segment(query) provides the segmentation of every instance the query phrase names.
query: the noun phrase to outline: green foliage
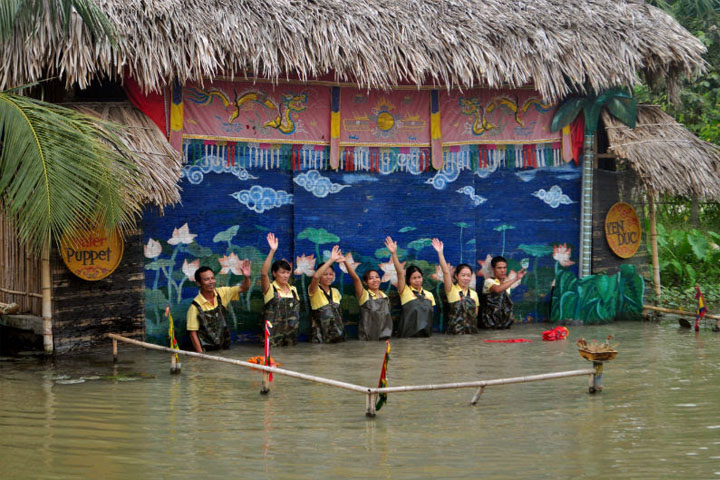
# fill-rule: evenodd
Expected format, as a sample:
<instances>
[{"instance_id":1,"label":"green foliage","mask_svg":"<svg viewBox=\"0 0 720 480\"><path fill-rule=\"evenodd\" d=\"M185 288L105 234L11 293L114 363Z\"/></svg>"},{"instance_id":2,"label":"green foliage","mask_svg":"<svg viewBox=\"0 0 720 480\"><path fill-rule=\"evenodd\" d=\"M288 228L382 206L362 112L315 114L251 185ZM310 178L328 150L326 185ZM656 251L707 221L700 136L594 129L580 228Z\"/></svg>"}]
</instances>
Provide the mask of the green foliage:
<instances>
[{"instance_id":1,"label":"green foliage","mask_svg":"<svg viewBox=\"0 0 720 480\"><path fill-rule=\"evenodd\" d=\"M389 251L386 247L378 249L373 253L377 259L382 259L389 258L391 255ZM397 251L398 259L403 260L407 255L407 250L399 247L398 246Z\"/></svg>"},{"instance_id":2,"label":"green foliage","mask_svg":"<svg viewBox=\"0 0 720 480\"><path fill-rule=\"evenodd\" d=\"M661 284L676 289L682 289L691 287L698 283L702 285L720 285L720 247L718 243L720 239L720 234L711 231L705 232L695 229L684 230L676 228L668 229L662 224L657 224L657 231L658 252L661 278Z\"/></svg>"},{"instance_id":3,"label":"green foliage","mask_svg":"<svg viewBox=\"0 0 720 480\"><path fill-rule=\"evenodd\" d=\"M131 229L142 208L140 192L144 188L137 182L138 174L133 155L117 136L116 126L69 109L7 92L0 92L0 202L4 211L17 226L18 236L23 243L34 252L39 252L51 239L77 241L87 225L98 225L109 231L119 227L123 233Z\"/></svg>"},{"instance_id":4,"label":"green foliage","mask_svg":"<svg viewBox=\"0 0 720 480\"><path fill-rule=\"evenodd\" d=\"M398 231L401 233L403 233L410 232L416 230L416 227L407 226L402 228Z\"/></svg>"},{"instance_id":5,"label":"green foliage","mask_svg":"<svg viewBox=\"0 0 720 480\"><path fill-rule=\"evenodd\" d=\"M600 323L622 318L629 319L640 317L642 310L644 290L644 280L636 273L634 265L623 265L619 273L613 276L603 275L592 275L579 279L572 273L566 270L560 269L556 274L552 300L551 320L556 323L568 321L581 321L586 324Z\"/></svg>"},{"instance_id":6,"label":"green foliage","mask_svg":"<svg viewBox=\"0 0 720 480\"><path fill-rule=\"evenodd\" d=\"M635 88L635 95L641 103L649 103L658 105L699 137L711 143L720 144L720 28L720 3L716 0L652 0L648 2L670 13L684 27L699 39L707 49L706 59L708 64L706 73L696 79L688 80L679 92L680 104L674 105L670 103L665 93L652 91L646 84Z\"/></svg>"}]
</instances>

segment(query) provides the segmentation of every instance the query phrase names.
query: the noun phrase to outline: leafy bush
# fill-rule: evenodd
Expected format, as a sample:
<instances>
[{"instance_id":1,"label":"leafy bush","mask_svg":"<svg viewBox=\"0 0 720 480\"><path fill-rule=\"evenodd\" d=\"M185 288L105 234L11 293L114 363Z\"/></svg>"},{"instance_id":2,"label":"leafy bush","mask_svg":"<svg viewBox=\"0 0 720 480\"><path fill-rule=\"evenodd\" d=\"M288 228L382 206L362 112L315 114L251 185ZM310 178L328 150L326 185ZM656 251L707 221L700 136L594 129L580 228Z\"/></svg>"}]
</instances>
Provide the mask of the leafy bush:
<instances>
[{"instance_id":1,"label":"leafy bush","mask_svg":"<svg viewBox=\"0 0 720 480\"><path fill-rule=\"evenodd\" d=\"M684 230L678 229L668 230L661 224L657 224L658 233L657 242L662 285L678 289L692 288L697 282L703 285L720 285L720 234L711 231L703 232L696 229Z\"/></svg>"}]
</instances>

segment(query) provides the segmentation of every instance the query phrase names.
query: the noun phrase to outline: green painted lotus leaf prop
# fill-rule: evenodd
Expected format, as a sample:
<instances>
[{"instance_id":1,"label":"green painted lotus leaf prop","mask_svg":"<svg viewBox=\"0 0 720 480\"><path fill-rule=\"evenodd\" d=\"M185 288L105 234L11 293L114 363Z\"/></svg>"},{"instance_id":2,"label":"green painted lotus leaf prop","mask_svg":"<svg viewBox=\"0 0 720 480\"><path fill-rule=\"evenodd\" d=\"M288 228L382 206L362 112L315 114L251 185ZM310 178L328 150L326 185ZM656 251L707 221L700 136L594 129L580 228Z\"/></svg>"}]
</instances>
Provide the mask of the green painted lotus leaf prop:
<instances>
[{"instance_id":1,"label":"green painted lotus leaf prop","mask_svg":"<svg viewBox=\"0 0 720 480\"><path fill-rule=\"evenodd\" d=\"M414 231L418 229L415 227L407 226L402 228L398 231L401 233L404 233Z\"/></svg>"},{"instance_id":2,"label":"green painted lotus leaf prop","mask_svg":"<svg viewBox=\"0 0 720 480\"><path fill-rule=\"evenodd\" d=\"M377 249L374 254L377 259L384 259L390 257L391 255L389 251L386 247L382 247L384 248ZM407 254L407 250L397 247L397 254L399 259L404 258Z\"/></svg>"},{"instance_id":3,"label":"green painted lotus leaf prop","mask_svg":"<svg viewBox=\"0 0 720 480\"><path fill-rule=\"evenodd\" d=\"M504 231L509 230L517 228L516 227L506 224L502 224L492 229L495 231Z\"/></svg>"},{"instance_id":4,"label":"green painted lotus leaf prop","mask_svg":"<svg viewBox=\"0 0 720 480\"><path fill-rule=\"evenodd\" d=\"M212 242L228 242L232 240L237 233L239 229L239 225L235 225L215 235Z\"/></svg>"},{"instance_id":5,"label":"green painted lotus leaf prop","mask_svg":"<svg viewBox=\"0 0 720 480\"><path fill-rule=\"evenodd\" d=\"M152 262L145 265L145 270L157 270L175 265L175 261L168 259L157 259Z\"/></svg>"},{"instance_id":6,"label":"green painted lotus leaf prop","mask_svg":"<svg viewBox=\"0 0 720 480\"><path fill-rule=\"evenodd\" d=\"M339 237L327 231L323 228L317 229L310 227L308 227L299 234L297 238L303 240L301 239L306 239L316 244L321 245L319 244L337 243L341 240Z\"/></svg>"},{"instance_id":7,"label":"green painted lotus leaf prop","mask_svg":"<svg viewBox=\"0 0 720 480\"><path fill-rule=\"evenodd\" d=\"M553 250L551 246L541 244L529 245L525 244L521 244L517 247L524 252L529 254L534 257L540 257L552 254Z\"/></svg>"},{"instance_id":8,"label":"green painted lotus leaf prop","mask_svg":"<svg viewBox=\"0 0 720 480\"><path fill-rule=\"evenodd\" d=\"M464 229L466 228L470 228L470 225L465 222L457 222L453 224L456 226Z\"/></svg>"},{"instance_id":9,"label":"green painted lotus leaf prop","mask_svg":"<svg viewBox=\"0 0 720 480\"><path fill-rule=\"evenodd\" d=\"M417 251L419 251L426 247L431 245L433 241L429 238L421 238L416 240L412 241L407 245L409 249L413 249Z\"/></svg>"}]
</instances>

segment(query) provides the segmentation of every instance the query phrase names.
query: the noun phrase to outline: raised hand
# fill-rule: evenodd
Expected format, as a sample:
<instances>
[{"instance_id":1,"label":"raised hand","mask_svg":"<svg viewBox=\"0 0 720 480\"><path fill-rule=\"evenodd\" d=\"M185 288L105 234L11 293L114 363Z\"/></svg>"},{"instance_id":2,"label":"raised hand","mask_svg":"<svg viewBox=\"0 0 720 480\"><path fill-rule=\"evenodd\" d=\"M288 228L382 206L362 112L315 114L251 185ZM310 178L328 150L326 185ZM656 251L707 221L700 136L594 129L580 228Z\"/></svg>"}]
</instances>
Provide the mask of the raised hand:
<instances>
[{"instance_id":1,"label":"raised hand","mask_svg":"<svg viewBox=\"0 0 720 480\"><path fill-rule=\"evenodd\" d=\"M344 257L340 248L337 244L332 249L330 259L333 262L340 262L344 261Z\"/></svg>"},{"instance_id":2,"label":"raised hand","mask_svg":"<svg viewBox=\"0 0 720 480\"><path fill-rule=\"evenodd\" d=\"M517 279L521 279L527 274L527 270L525 268L521 268L518 272L517 275Z\"/></svg>"},{"instance_id":3,"label":"raised hand","mask_svg":"<svg viewBox=\"0 0 720 480\"><path fill-rule=\"evenodd\" d=\"M435 250L439 253L443 252L444 248L444 246L443 242L436 238L432 238L432 245Z\"/></svg>"},{"instance_id":4,"label":"raised hand","mask_svg":"<svg viewBox=\"0 0 720 480\"><path fill-rule=\"evenodd\" d=\"M243 275L243 276L248 277L251 275L251 268L252 264L250 260L249 259L245 259L243 260L242 260L240 268Z\"/></svg>"},{"instance_id":5,"label":"raised hand","mask_svg":"<svg viewBox=\"0 0 720 480\"><path fill-rule=\"evenodd\" d=\"M391 254L396 254L397 252L397 242L394 242L390 236L387 236L385 240L385 245L388 250Z\"/></svg>"},{"instance_id":6,"label":"raised hand","mask_svg":"<svg viewBox=\"0 0 720 480\"><path fill-rule=\"evenodd\" d=\"M275 236L271 231L267 236L267 241L269 246L272 251L276 251L278 249L279 243L278 239Z\"/></svg>"}]
</instances>

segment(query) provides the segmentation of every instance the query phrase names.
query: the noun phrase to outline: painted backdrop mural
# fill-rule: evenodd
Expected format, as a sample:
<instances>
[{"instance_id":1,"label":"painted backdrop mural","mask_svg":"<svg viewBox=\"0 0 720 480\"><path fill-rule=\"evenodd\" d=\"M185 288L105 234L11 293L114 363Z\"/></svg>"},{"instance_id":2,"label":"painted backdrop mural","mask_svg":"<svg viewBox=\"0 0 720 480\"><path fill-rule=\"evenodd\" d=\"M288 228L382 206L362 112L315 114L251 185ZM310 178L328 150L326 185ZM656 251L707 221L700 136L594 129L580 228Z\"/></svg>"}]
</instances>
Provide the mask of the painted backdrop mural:
<instances>
[{"instance_id":1,"label":"painted backdrop mural","mask_svg":"<svg viewBox=\"0 0 720 480\"><path fill-rule=\"evenodd\" d=\"M201 265L211 266L221 286L241 283L238 265L245 257L253 262L250 291L230 306L232 335L241 340L257 340L262 304L258 273L268 249L265 238L271 230L281 239L277 257L290 260L302 301L301 334L309 330L306 288L312 275L336 243L349 253L360 275L370 268L381 270L383 285L398 309L397 276L382 242L387 234L398 240L401 263L419 265L425 275L425 287L438 297L434 329L442 331L445 324L442 278L430 240L437 235L444 243L449 264L467 263L476 266L478 288L489 274L489 259L496 254L506 256L512 276L524 265L530 272L513 291L517 319L524 322L549 318L551 282L558 271L575 271L578 230L580 171L577 165L562 161L559 136L547 135L544 128L552 112L528 91L507 92L471 91L461 97L440 92L442 131L441 169L432 168L430 158L439 130L430 141L432 90L403 90L365 95L355 89L333 87L333 116L340 145L338 170L330 168L330 87L318 85L278 85L218 82L184 87L184 120L182 205L166 210L164 217L150 211L144 216L147 337L164 344L168 324L162 313L170 304L179 334L184 334L185 313L197 291L192 275ZM336 285L343 292L343 306L351 333L359 311L350 279L338 266ZM485 132L472 131L484 124Z\"/></svg>"}]
</instances>

